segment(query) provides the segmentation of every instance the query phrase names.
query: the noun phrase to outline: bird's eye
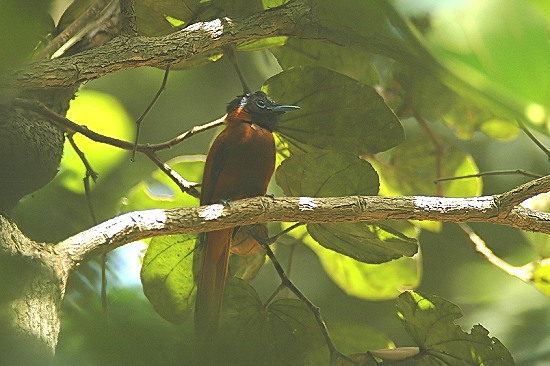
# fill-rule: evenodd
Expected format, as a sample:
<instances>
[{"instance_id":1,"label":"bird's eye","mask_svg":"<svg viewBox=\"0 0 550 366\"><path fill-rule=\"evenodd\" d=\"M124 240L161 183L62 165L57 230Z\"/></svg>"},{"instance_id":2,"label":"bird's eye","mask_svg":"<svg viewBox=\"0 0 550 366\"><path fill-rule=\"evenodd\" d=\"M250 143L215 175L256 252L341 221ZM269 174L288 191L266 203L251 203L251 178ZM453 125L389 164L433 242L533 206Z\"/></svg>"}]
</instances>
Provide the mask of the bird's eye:
<instances>
[{"instance_id":1,"label":"bird's eye","mask_svg":"<svg viewBox=\"0 0 550 366\"><path fill-rule=\"evenodd\" d=\"M260 108L265 108L266 104L264 100L260 99L256 101L256 105Z\"/></svg>"}]
</instances>

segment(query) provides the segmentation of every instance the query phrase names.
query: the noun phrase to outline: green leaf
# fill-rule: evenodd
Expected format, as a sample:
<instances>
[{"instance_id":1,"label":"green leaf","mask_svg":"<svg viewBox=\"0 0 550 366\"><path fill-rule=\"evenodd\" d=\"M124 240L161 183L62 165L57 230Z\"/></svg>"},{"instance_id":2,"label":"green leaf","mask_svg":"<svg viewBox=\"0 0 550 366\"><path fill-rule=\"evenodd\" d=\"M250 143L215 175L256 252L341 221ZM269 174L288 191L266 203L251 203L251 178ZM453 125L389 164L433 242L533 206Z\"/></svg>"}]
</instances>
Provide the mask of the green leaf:
<instances>
[{"instance_id":1,"label":"green leaf","mask_svg":"<svg viewBox=\"0 0 550 366\"><path fill-rule=\"evenodd\" d=\"M287 196L299 196L324 197L354 195L376 195L378 191L378 175L368 162L350 154L331 152L316 152L299 155L294 155L283 161L277 170L275 176L277 184L281 187Z\"/></svg>"},{"instance_id":2,"label":"green leaf","mask_svg":"<svg viewBox=\"0 0 550 366\"><path fill-rule=\"evenodd\" d=\"M134 124L121 103L114 97L108 94L84 89L80 91L77 98L72 102L66 117L78 124L86 126L96 132L124 140L131 140L134 136ZM91 166L101 176L105 176L124 159L129 159L127 151L108 145L101 145L80 134L74 134L74 142L85 155ZM64 154L60 166L60 170L63 174L60 184L73 192L84 194L83 180L86 170L83 163L68 141L65 141ZM96 186L92 182L91 189Z\"/></svg>"},{"instance_id":3,"label":"green leaf","mask_svg":"<svg viewBox=\"0 0 550 366\"><path fill-rule=\"evenodd\" d=\"M404 140L404 132L400 121L373 88L343 75L322 67L310 67L296 67L282 72L267 80L262 88L268 94L281 103L298 105L302 109L285 115L276 130L298 149L305 150L320 149L349 152L358 155L383 151L392 148Z\"/></svg>"},{"instance_id":4,"label":"green leaf","mask_svg":"<svg viewBox=\"0 0 550 366\"><path fill-rule=\"evenodd\" d=\"M155 0L141 0L135 2L136 24L139 32L144 35L151 36L165 35L174 32L183 26L187 26L193 22L205 20L217 17L220 11L209 3L204 3L199 0L165 0L161 1ZM182 24L177 27L176 24Z\"/></svg>"},{"instance_id":5,"label":"green leaf","mask_svg":"<svg viewBox=\"0 0 550 366\"><path fill-rule=\"evenodd\" d=\"M156 237L151 240L145 255L141 271L141 279L144 293L158 313L167 320L174 323L180 323L188 317L194 304L195 290L195 285L192 271L194 250L197 236L187 234L183 235L172 235L161 237Z\"/></svg>"},{"instance_id":6,"label":"green leaf","mask_svg":"<svg viewBox=\"0 0 550 366\"><path fill-rule=\"evenodd\" d=\"M434 180L438 178L437 167L439 158L441 166L441 177L450 177L462 175L475 174L479 172L473 158L454 145L443 142L442 147L443 151L439 152L430 139L423 135L410 135L405 143L392 150L389 155L389 161L382 165L373 160L374 167L381 166L378 170L381 174L382 188L381 193L389 195L426 195L431 196L439 194ZM443 188L442 192L444 196L463 197L479 196L482 191L482 180L478 178L469 178L450 181L441 183Z\"/></svg>"},{"instance_id":7,"label":"green leaf","mask_svg":"<svg viewBox=\"0 0 550 366\"><path fill-rule=\"evenodd\" d=\"M159 169L152 172L151 177L139 183L126 193L125 197L121 199L119 207L119 212L128 212L155 208L166 209L181 207L198 206L199 202L198 198L193 197L186 193L182 193L178 186L165 174ZM177 157L168 161L167 164L184 178L190 182L201 182L205 159L205 155L197 155L193 156L185 156Z\"/></svg>"},{"instance_id":8,"label":"green leaf","mask_svg":"<svg viewBox=\"0 0 550 366\"><path fill-rule=\"evenodd\" d=\"M236 46L236 50L241 51L255 51L282 45L287 41L288 37L284 36L276 36L274 37L270 37L258 40L255 40L238 43Z\"/></svg>"},{"instance_id":9,"label":"green leaf","mask_svg":"<svg viewBox=\"0 0 550 366\"><path fill-rule=\"evenodd\" d=\"M257 365L329 365L329 354L318 326L310 310L300 300L290 299L283 299L275 301L265 308L256 291L244 281L232 278L227 281L223 302L224 306L217 344L211 349L218 349L219 353L211 355L210 364Z\"/></svg>"},{"instance_id":10,"label":"green leaf","mask_svg":"<svg viewBox=\"0 0 550 366\"><path fill-rule=\"evenodd\" d=\"M52 1L48 0L37 1L25 0L9 0L0 2L0 75L8 69L21 67L24 62L29 60L33 51L38 45L54 28L53 21L48 12Z\"/></svg>"},{"instance_id":11,"label":"green leaf","mask_svg":"<svg viewBox=\"0 0 550 366\"><path fill-rule=\"evenodd\" d=\"M317 255L327 275L348 295L368 300L379 300L395 298L404 290L415 288L419 284L421 274L419 268L420 256L404 257L388 262L380 264L372 264L364 263L321 246L306 232L305 228L301 227L291 231L288 235L301 240Z\"/></svg>"},{"instance_id":12,"label":"green leaf","mask_svg":"<svg viewBox=\"0 0 550 366\"><path fill-rule=\"evenodd\" d=\"M340 46L333 43L311 40L289 39L284 46L272 49L272 52L275 56L283 69L288 69L295 66L304 66L308 65L317 66L322 66L348 76L365 84L372 86L378 85L379 77L377 72L371 61L371 54L363 49L358 49Z\"/></svg>"},{"instance_id":13,"label":"green leaf","mask_svg":"<svg viewBox=\"0 0 550 366\"><path fill-rule=\"evenodd\" d=\"M480 130L490 137L499 140L505 141L510 140L516 137L520 130L516 123L511 122L506 120L496 119L489 119L481 124Z\"/></svg>"},{"instance_id":14,"label":"green leaf","mask_svg":"<svg viewBox=\"0 0 550 366\"><path fill-rule=\"evenodd\" d=\"M345 354L363 353L367 350L376 349L381 349L394 347L394 344L384 335L379 331L364 325L353 323L346 324L340 323L335 324L331 323L329 325L330 334L333 341L339 351Z\"/></svg>"},{"instance_id":15,"label":"green leaf","mask_svg":"<svg viewBox=\"0 0 550 366\"><path fill-rule=\"evenodd\" d=\"M399 296L397 303L398 314L406 329L420 349L420 354L412 358L390 364L407 365L484 365L488 366L495 365L513 365L514 361L508 351L497 338L488 336L488 331L480 325L475 325L469 334L464 332L454 321L462 317L462 313L456 305L436 296L425 297L415 292L406 292Z\"/></svg>"},{"instance_id":16,"label":"green leaf","mask_svg":"<svg viewBox=\"0 0 550 366\"><path fill-rule=\"evenodd\" d=\"M417 253L418 247L417 240L407 237L388 227L379 225L371 225L364 223L342 223L340 224L308 224L307 229L312 238L326 248L350 257L358 261L373 264L387 262L405 256L410 257Z\"/></svg>"}]
</instances>

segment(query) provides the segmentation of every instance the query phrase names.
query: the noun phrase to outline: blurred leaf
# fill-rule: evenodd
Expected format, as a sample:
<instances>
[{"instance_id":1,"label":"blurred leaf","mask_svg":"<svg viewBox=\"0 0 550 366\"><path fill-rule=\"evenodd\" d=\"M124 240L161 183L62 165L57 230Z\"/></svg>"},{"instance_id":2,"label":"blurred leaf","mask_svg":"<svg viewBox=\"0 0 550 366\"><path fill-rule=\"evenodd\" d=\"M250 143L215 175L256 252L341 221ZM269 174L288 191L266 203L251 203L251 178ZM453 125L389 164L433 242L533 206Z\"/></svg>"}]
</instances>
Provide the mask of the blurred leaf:
<instances>
[{"instance_id":1,"label":"blurred leaf","mask_svg":"<svg viewBox=\"0 0 550 366\"><path fill-rule=\"evenodd\" d=\"M121 199L121 203L119 207L119 212L129 212L154 208L167 209L179 207L183 207L198 206L199 200L186 193L182 193L178 186L163 172L158 169L151 174L151 178L139 183L134 187ZM187 180L191 182L201 182L205 159L203 155L195 156L180 156L168 161L167 164L174 170Z\"/></svg>"},{"instance_id":2,"label":"blurred leaf","mask_svg":"<svg viewBox=\"0 0 550 366\"><path fill-rule=\"evenodd\" d=\"M254 51L283 45L286 41L288 37L284 36L276 36L257 40L242 42L236 45L236 49L239 51Z\"/></svg>"},{"instance_id":3,"label":"blurred leaf","mask_svg":"<svg viewBox=\"0 0 550 366\"><path fill-rule=\"evenodd\" d=\"M548 41L548 29L544 17L525 1L511 0L504 3L497 0L490 0L476 3L466 2L450 11L442 11L435 14L431 20L432 27L427 37L438 59L457 77L462 79L488 97L524 116L532 123L539 126L543 132L549 134L550 84L550 45Z\"/></svg>"},{"instance_id":4,"label":"blurred leaf","mask_svg":"<svg viewBox=\"0 0 550 366\"><path fill-rule=\"evenodd\" d=\"M161 237L156 237L151 240L145 255L141 271L141 277L144 293L158 313L167 320L174 323L180 323L188 317L193 307L195 294L195 285L192 270L194 250L197 236L185 234L183 235L172 235Z\"/></svg>"},{"instance_id":5,"label":"blurred leaf","mask_svg":"<svg viewBox=\"0 0 550 366\"><path fill-rule=\"evenodd\" d=\"M230 255L230 262L229 267L230 275L241 279L247 281L249 281L256 277L266 260L266 254L265 250L261 249L261 250L251 255L246 256L234 255Z\"/></svg>"},{"instance_id":6,"label":"blurred leaf","mask_svg":"<svg viewBox=\"0 0 550 366\"><path fill-rule=\"evenodd\" d=\"M47 13L50 7L51 1L49 0L36 1L32 0L6 0L0 2L0 74L11 68L21 67L23 62L28 61L33 51L38 45L40 41L44 40L47 35L54 30L54 25L51 16Z\"/></svg>"},{"instance_id":7,"label":"blurred leaf","mask_svg":"<svg viewBox=\"0 0 550 366\"><path fill-rule=\"evenodd\" d=\"M409 238L388 227L377 225L371 225L364 223L343 223L339 224L308 224L307 229L312 238L326 248L350 257L358 261L373 264L387 262L402 257L410 257L417 253L418 248L418 244L416 239Z\"/></svg>"},{"instance_id":8,"label":"blurred leaf","mask_svg":"<svg viewBox=\"0 0 550 366\"><path fill-rule=\"evenodd\" d=\"M77 98L72 102L66 117L78 124L86 126L92 130L99 133L124 140L131 140L134 135L134 124L121 103L114 97L108 94L85 89L80 91ZM80 134L74 134L74 141L86 157L92 167L100 176L106 175L120 163L123 159L127 158L128 152L119 148L108 145L97 143ZM83 180L86 170L81 160L68 141L65 141L64 154L59 168L63 174L60 184L70 190L80 194L84 193ZM92 182L91 189L96 186Z\"/></svg>"},{"instance_id":9,"label":"blurred leaf","mask_svg":"<svg viewBox=\"0 0 550 366\"><path fill-rule=\"evenodd\" d=\"M377 330L374 329L367 326L354 323L344 324L340 323L334 324L330 323L329 328L331 337L338 350L344 354L363 353L367 350L389 348L395 345L384 335Z\"/></svg>"},{"instance_id":10,"label":"blurred leaf","mask_svg":"<svg viewBox=\"0 0 550 366\"><path fill-rule=\"evenodd\" d=\"M327 152L320 152L292 156L282 162L275 174L277 184L283 189L284 193L289 196L330 197L352 195L376 195L378 191L378 177L370 163L351 154Z\"/></svg>"},{"instance_id":11,"label":"blurred leaf","mask_svg":"<svg viewBox=\"0 0 550 366\"><path fill-rule=\"evenodd\" d=\"M462 139L470 139L475 131L480 130L490 137L500 139L505 139L515 137L519 131L516 122L510 121L498 116L487 107L472 101L462 96L442 117L443 121L449 126L453 128L457 136Z\"/></svg>"},{"instance_id":12,"label":"blurred leaf","mask_svg":"<svg viewBox=\"0 0 550 366\"><path fill-rule=\"evenodd\" d=\"M400 64L396 64L393 70L392 75L393 81L399 84L395 87L393 83L389 85L396 93L401 94L401 98L406 104L404 107L408 108L419 114L425 118L430 120L439 118L446 112L456 103L458 98L457 94L447 87L438 79L433 75L427 73L414 68ZM402 112L398 114L402 116Z\"/></svg>"},{"instance_id":13,"label":"blurred leaf","mask_svg":"<svg viewBox=\"0 0 550 366\"><path fill-rule=\"evenodd\" d=\"M518 134L520 130L516 124L509 121L497 119L489 119L481 124L480 130L490 137L495 139L504 141L509 140L515 138Z\"/></svg>"},{"instance_id":14,"label":"blurred leaf","mask_svg":"<svg viewBox=\"0 0 550 366\"><path fill-rule=\"evenodd\" d=\"M508 351L498 339L488 337L488 331L480 325L474 325L470 334L464 332L454 321L462 317L461 311L456 305L436 296L425 297L417 293L411 292L406 292L399 296L397 303L398 314L406 329L422 352L415 357L398 362L387 364L406 365L437 365L441 364L456 365L513 365L514 361Z\"/></svg>"},{"instance_id":15,"label":"blurred leaf","mask_svg":"<svg viewBox=\"0 0 550 366\"><path fill-rule=\"evenodd\" d=\"M536 287L543 293L550 298L550 259L547 258L540 261L535 262L534 266L531 280Z\"/></svg>"},{"instance_id":16,"label":"blurred leaf","mask_svg":"<svg viewBox=\"0 0 550 366\"><path fill-rule=\"evenodd\" d=\"M308 65L317 66L322 66L348 76L365 84L372 86L378 85L379 77L377 72L371 61L371 54L361 49L340 46L333 43L311 40L289 39L283 46L272 49L272 51L281 66L285 70L295 66L304 66Z\"/></svg>"},{"instance_id":17,"label":"blurred leaf","mask_svg":"<svg viewBox=\"0 0 550 366\"><path fill-rule=\"evenodd\" d=\"M262 3L264 7L264 9L268 9L280 6L290 1L288 0L262 0Z\"/></svg>"},{"instance_id":18,"label":"blurred leaf","mask_svg":"<svg viewBox=\"0 0 550 366\"><path fill-rule=\"evenodd\" d=\"M223 302L224 306L219 335L216 345L212 348L220 351L216 354L210 355L209 364L240 365L328 365L329 355L319 328L310 310L298 300L288 299L275 300L266 309L255 290L244 281L233 278L227 281L226 289Z\"/></svg>"},{"instance_id":19,"label":"blurred leaf","mask_svg":"<svg viewBox=\"0 0 550 366\"><path fill-rule=\"evenodd\" d=\"M425 195L430 196L437 195L437 188L433 181L438 178L437 173L437 155L441 159L442 177L450 177L471 174L475 174L479 172L473 158L451 144L444 144L442 153L438 152L432 142L423 135L408 136L406 142L392 150L387 164L371 161L380 173L384 184L384 193L392 195ZM477 178L455 180L448 182L442 182L444 196L461 197L479 196L482 191L482 180Z\"/></svg>"},{"instance_id":20,"label":"blurred leaf","mask_svg":"<svg viewBox=\"0 0 550 366\"><path fill-rule=\"evenodd\" d=\"M277 74L266 81L262 89L280 103L299 105L302 109L285 115L277 128L277 132L300 150L320 149L350 152L358 155L383 151L400 144L404 138L404 132L399 120L374 89L339 73L320 67L296 67Z\"/></svg>"}]
</instances>

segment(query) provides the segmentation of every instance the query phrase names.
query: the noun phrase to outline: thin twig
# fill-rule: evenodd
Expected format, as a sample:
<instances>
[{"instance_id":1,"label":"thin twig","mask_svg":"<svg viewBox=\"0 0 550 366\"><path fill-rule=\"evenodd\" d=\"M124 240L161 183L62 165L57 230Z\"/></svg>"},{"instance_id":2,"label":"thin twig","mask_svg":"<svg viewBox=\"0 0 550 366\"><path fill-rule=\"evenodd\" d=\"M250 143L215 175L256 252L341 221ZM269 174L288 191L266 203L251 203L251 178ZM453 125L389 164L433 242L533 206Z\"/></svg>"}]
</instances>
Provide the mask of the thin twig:
<instances>
[{"instance_id":1,"label":"thin twig","mask_svg":"<svg viewBox=\"0 0 550 366\"><path fill-rule=\"evenodd\" d=\"M503 260L494 254L486 245L483 239L481 239L467 224L461 223L456 224L468 235L469 239L474 245L477 252L484 256L487 260L498 268L509 274L518 278L525 282L529 282L531 278L532 263L519 267L513 266Z\"/></svg>"},{"instance_id":2,"label":"thin twig","mask_svg":"<svg viewBox=\"0 0 550 366\"><path fill-rule=\"evenodd\" d=\"M134 147L133 143L104 135L91 130L86 126L77 124L63 116L59 115L48 108L43 104L37 101L28 99L16 98L15 103L16 106L24 109L34 111L47 117L47 121L61 128L69 133L77 132L96 142L107 144L112 146L131 151ZM182 133L176 137L165 142L153 144L138 144L136 150L142 153L149 151L158 151L168 149L193 136L196 134L218 126L224 123L225 115L215 120L202 125L196 126L189 130Z\"/></svg>"},{"instance_id":3,"label":"thin twig","mask_svg":"<svg viewBox=\"0 0 550 366\"><path fill-rule=\"evenodd\" d=\"M194 197L199 198L201 194L196 190L197 183L186 181L181 175L171 168L168 164L161 161L156 154L152 151L147 151L143 153L152 161L180 188L182 192L187 193Z\"/></svg>"},{"instance_id":4,"label":"thin twig","mask_svg":"<svg viewBox=\"0 0 550 366\"><path fill-rule=\"evenodd\" d=\"M91 177L95 183L98 177L98 173L94 171L90 164L85 155L79 148L76 144L73 137L75 133L67 133L67 138L72 147L79 157L83 163L85 167L86 171L86 175Z\"/></svg>"},{"instance_id":5,"label":"thin twig","mask_svg":"<svg viewBox=\"0 0 550 366\"><path fill-rule=\"evenodd\" d=\"M530 139L547 155L548 159L549 161L550 159L550 151L537 137L532 134L528 128L522 121L518 119L517 122L519 126Z\"/></svg>"},{"instance_id":6,"label":"thin twig","mask_svg":"<svg viewBox=\"0 0 550 366\"><path fill-rule=\"evenodd\" d=\"M356 364L356 362L339 351L338 351L331 338L326 324L323 319L319 308L308 299L294 284L289 278L275 256L269 245L262 243L266 251L266 252L281 280L281 284L289 289L301 301L307 306L314 316L320 328L330 353L331 363L339 359L342 359L352 363L352 364Z\"/></svg>"},{"instance_id":7,"label":"thin twig","mask_svg":"<svg viewBox=\"0 0 550 366\"><path fill-rule=\"evenodd\" d=\"M533 173L525 170L519 169L515 170L497 170L491 171L481 172L474 174L459 176L451 177L447 177L441 178L434 180L434 183L454 180L472 178L476 178L484 176L499 175L516 175L514 174L522 175L534 178L540 178L544 176L539 174Z\"/></svg>"},{"instance_id":8,"label":"thin twig","mask_svg":"<svg viewBox=\"0 0 550 366\"><path fill-rule=\"evenodd\" d=\"M233 66L237 74L242 86L244 94L250 93L250 89L247 84L242 73L238 64L234 50L234 46L232 44L223 48L224 53Z\"/></svg>"},{"instance_id":9,"label":"thin twig","mask_svg":"<svg viewBox=\"0 0 550 366\"><path fill-rule=\"evenodd\" d=\"M196 126L189 130L181 134L175 138L159 144L138 144L135 150L146 155L151 160L177 184L181 190L195 197L201 196L196 189L197 183L187 181L156 156L155 152L161 150L169 148L196 134L220 125L224 122L225 116L216 120L200 126ZM134 143L103 135L89 129L85 126L76 124L65 117L53 112L40 102L24 99L17 98L14 103L19 107L42 114L47 117L48 121L64 130L69 134L77 132L96 142L107 144L112 146L131 151L134 147Z\"/></svg>"},{"instance_id":10,"label":"thin twig","mask_svg":"<svg viewBox=\"0 0 550 366\"><path fill-rule=\"evenodd\" d=\"M85 11L51 41L46 46L41 52L40 59L48 59L59 49L88 25L89 22L94 19L104 10L111 0L97 0Z\"/></svg>"},{"instance_id":11,"label":"thin twig","mask_svg":"<svg viewBox=\"0 0 550 366\"><path fill-rule=\"evenodd\" d=\"M150 103L139 118L137 119L136 124L136 133L135 138L134 147L132 151L131 162L135 161L135 155L138 143L141 126L141 123L157 101L164 90L165 90L170 69L170 65L168 65L165 70L163 79L160 87L153 98Z\"/></svg>"},{"instance_id":12,"label":"thin twig","mask_svg":"<svg viewBox=\"0 0 550 366\"><path fill-rule=\"evenodd\" d=\"M436 175L437 179L441 178L443 174L443 164L442 157L445 150L439 139L435 136L424 119L415 111L414 116L417 121L436 149L435 160L436 158ZM436 181L436 195L443 196L443 186Z\"/></svg>"},{"instance_id":13,"label":"thin twig","mask_svg":"<svg viewBox=\"0 0 550 366\"><path fill-rule=\"evenodd\" d=\"M67 134L67 138L75 151L85 166L86 172L83 181L84 189L91 217L94 225L98 224L97 216L96 216L91 197L90 178L95 182L96 182L98 175L91 166L85 155L76 144L73 137L74 134ZM101 274L101 295L102 310L105 321L107 325L108 319L107 288L106 267L107 253L103 253L100 258Z\"/></svg>"}]
</instances>

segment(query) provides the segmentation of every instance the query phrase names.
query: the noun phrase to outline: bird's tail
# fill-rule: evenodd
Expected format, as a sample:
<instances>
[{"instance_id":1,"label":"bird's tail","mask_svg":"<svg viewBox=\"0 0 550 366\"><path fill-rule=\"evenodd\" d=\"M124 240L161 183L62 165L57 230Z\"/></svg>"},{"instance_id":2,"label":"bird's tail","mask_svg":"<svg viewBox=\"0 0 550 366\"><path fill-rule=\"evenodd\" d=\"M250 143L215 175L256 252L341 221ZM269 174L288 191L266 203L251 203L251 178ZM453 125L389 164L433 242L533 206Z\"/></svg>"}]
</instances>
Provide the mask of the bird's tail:
<instances>
[{"instance_id":1,"label":"bird's tail","mask_svg":"<svg viewBox=\"0 0 550 366\"><path fill-rule=\"evenodd\" d=\"M203 242L203 253L197 288L195 308L195 329L198 339L204 342L208 342L212 341L217 329L220 317L223 293L228 268L229 254L233 229L226 229L217 231L207 232Z\"/></svg>"}]
</instances>

